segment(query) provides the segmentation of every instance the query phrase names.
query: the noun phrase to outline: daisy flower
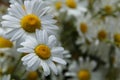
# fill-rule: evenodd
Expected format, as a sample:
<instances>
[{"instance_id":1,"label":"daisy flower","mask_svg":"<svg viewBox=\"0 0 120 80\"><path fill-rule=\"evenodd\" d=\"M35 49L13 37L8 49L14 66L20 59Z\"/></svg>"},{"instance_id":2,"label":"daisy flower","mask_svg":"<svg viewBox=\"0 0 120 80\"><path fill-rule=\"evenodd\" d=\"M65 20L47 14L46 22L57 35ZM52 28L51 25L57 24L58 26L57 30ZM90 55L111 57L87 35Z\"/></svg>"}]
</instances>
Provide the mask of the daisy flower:
<instances>
[{"instance_id":1,"label":"daisy flower","mask_svg":"<svg viewBox=\"0 0 120 80\"><path fill-rule=\"evenodd\" d=\"M64 1L65 3L65 8L67 9L68 13L68 15L72 15L77 17L81 15L81 13L83 13L87 11L87 8L83 5L85 4L80 3L79 0L66 0ZM82 6L81 7L81 5L82 5Z\"/></svg>"},{"instance_id":2,"label":"daisy flower","mask_svg":"<svg viewBox=\"0 0 120 80\"><path fill-rule=\"evenodd\" d=\"M91 14L88 13L85 17L85 15L81 15L78 19L77 17L76 28L79 35L78 40L77 38L76 44L80 44L83 46L80 46L80 48L84 53L86 51L91 42L92 42L94 37L95 37L95 27L91 18Z\"/></svg>"},{"instance_id":3,"label":"daisy flower","mask_svg":"<svg viewBox=\"0 0 120 80\"><path fill-rule=\"evenodd\" d=\"M75 61L74 60L70 66L69 67L69 71L64 75L71 77L71 78L67 80L102 80L99 73L95 72L93 72L93 70L96 66L96 62L94 61L89 61L91 60L87 57L85 61L84 62L83 58L80 57L79 59L79 63L78 63Z\"/></svg>"},{"instance_id":4,"label":"daisy flower","mask_svg":"<svg viewBox=\"0 0 120 80\"><path fill-rule=\"evenodd\" d=\"M83 41L88 40L90 42L91 42L93 37L94 37L94 33L93 35L94 31L93 29L95 28L93 22L92 24L91 14L87 14L86 16L83 15L78 18L76 24L77 29L79 36L80 34L81 39L82 39L83 37ZM82 40L81 40L81 41L82 41Z\"/></svg>"},{"instance_id":5,"label":"daisy flower","mask_svg":"<svg viewBox=\"0 0 120 80\"><path fill-rule=\"evenodd\" d=\"M27 66L27 70L36 70L40 68L41 66L44 72L45 77L46 76L50 74L50 69L56 74L58 73L57 68L54 62L59 63L64 65L67 63L62 59L64 50L62 47L55 46L58 44L56 44L57 40L56 40L55 36L52 35L48 37L48 35L46 31L44 29L43 31L37 30L36 33L36 37L34 38L35 37L30 37L30 36L26 38L25 42L22 42L21 45L25 47L21 48L19 48L18 51L20 52L29 53L29 54L23 57L22 60L24 65Z\"/></svg>"},{"instance_id":6,"label":"daisy flower","mask_svg":"<svg viewBox=\"0 0 120 80\"><path fill-rule=\"evenodd\" d=\"M9 56L11 56L15 58L17 58L18 54L15 53L18 53L16 49L15 43L11 41L5 37L5 31L9 31L11 29L6 28L8 29L0 28L0 51L4 53Z\"/></svg>"},{"instance_id":7,"label":"daisy flower","mask_svg":"<svg viewBox=\"0 0 120 80\"><path fill-rule=\"evenodd\" d=\"M115 54L114 54L114 65L115 67L119 67L120 66L120 58L119 58L120 57L120 26L119 25L120 25L120 23L119 23L120 19L116 19L115 23L112 24L113 27L112 29L113 29L113 31L111 31L112 32L112 40L111 40L115 49ZM115 25L116 27L114 27ZM114 29L113 28L114 28Z\"/></svg>"},{"instance_id":8,"label":"daisy flower","mask_svg":"<svg viewBox=\"0 0 120 80\"><path fill-rule=\"evenodd\" d=\"M98 2L97 0L95 6L97 7L94 8L97 13L98 11L102 12L103 15L109 15L113 14L113 13L116 9L116 3L120 0L113 0L115 1L111 0L100 0L102 1L98 0ZM101 4L98 4L99 3Z\"/></svg>"},{"instance_id":9,"label":"daisy flower","mask_svg":"<svg viewBox=\"0 0 120 80\"><path fill-rule=\"evenodd\" d=\"M74 16L77 17L80 16L83 13L87 11L86 7L84 6L84 4L82 5L82 3L79 2L79 0L52 0L55 5L55 9L58 10L59 12L66 12L67 11L67 14L69 18L69 16ZM82 6L81 5L82 5Z\"/></svg>"},{"instance_id":10,"label":"daisy flower","mask_svg":"<svg viewBox=\"0 0 120 80\"><path fill-rule=\"evenodd\" d=\"M10 8L8 10L8 14L3 16L2 19L5 19L1 22L3 27L7 28L11 28L12 30L8 32L6 36L12 39L10 40L12 41L17 40L21 38L22 37L26 37L28 35L33 35L35 34L35 30L37 29L41 30L45 30L48 32L46 33L52 34L56 34L56 30L58 30L58 27L55 25L53 25L57 22L52 18L55 17L51 14L49 14L49 9L51 8L47 6L46 3L45 3L41 0L31 0L33 1L26 0L25 2L24 0L24 5L22 5L16 2L10 5Z\"/></svg>"}]
</instances>

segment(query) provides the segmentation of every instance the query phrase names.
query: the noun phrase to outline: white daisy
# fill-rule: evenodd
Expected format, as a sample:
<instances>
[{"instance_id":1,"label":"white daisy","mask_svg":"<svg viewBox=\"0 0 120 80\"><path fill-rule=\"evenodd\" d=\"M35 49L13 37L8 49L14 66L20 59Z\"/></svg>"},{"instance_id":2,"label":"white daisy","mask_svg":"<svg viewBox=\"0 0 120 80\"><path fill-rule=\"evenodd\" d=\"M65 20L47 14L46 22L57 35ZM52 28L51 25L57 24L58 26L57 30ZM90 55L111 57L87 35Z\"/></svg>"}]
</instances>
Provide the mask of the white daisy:
<instances>
[{"instance_id":1,"label":"white daisy","mask_svg":"<svg viewBox=\"0 0 120 80\"><path fill-rule=\"evenodd\" d=\"M87 14L85 17L84 15L80 16L77 20L77 24L76 22L77 25L76 25L79 36L80 34L81 39L83 38L83 41L88 40L90 42L91 42L93 37L94 37L94 33L93 35L94 31L93 29L95 28L93 22L92 24L91 14ZM82 40L81 40L81 41L82 41Z\"/></svg>"},{"instance_id":2,"label":"white daisy","mask_svg":"<svg viewBox=\"0 0 120 80\"><path fill-rule=\"evenodd\" d=\"M115 1L111 0L100 0L102 1L99 0L97 1L96 2L95 6L97 7L94 7L96 12L101 11L102 11L102 13L106 14L110 15L109 14L113 13L114 9L115 11L116 5L116 3L120 0L113 0ZM99 3L99 4L98 5L98 3Z\"/></svg>"},{"instance_id":3,"label":"white daisy","mask_svg":"<svg viewBox=\"0 0 120 80\"><path fill-rule=\"evenodd\" d=\"M79 0L66 0L64 1L65 3L65 7L63 8L66 8L68 12L67 11L68 15L72 16L70 15L77 17L81 15L83 13L87 11L86 5L85 7L84 4L79 2Z\"/></svg>"},{"instance_id":4,"label":"white daisy","mask_svg":"<svg viewBox=\"0 0 120 80\"><path fill-rule=\"evenodd\" d=\"M19 48L18 51L21 52L30 53L22 58L23 64L27 66L27 70L35 70L41 67L43 68L44 72L44 73L46 76L50 74L50 68L56 75L58 72L54 62L62 64L64 64L65 66L66 62L62 59L64 50L62 47L55 46L58 44L56 44L56 40L55 36L52 35L48 37L47 32L45 30L41 31L37 30L36 32L36 36L35 38L31 37L30 36L26 38L25 42L23 42L20 44L24 46L23 48Z\"/></svg>"},{"instance_id":5,"label":"white daisy","mask_svg":"<svg viewBox=\"0 0 120 80\"><path fill-rule=\"evenodd\" d=\"M13 56L13 57L17 58L18 54L15 53L18 53L16 49L15 43L11 41L5 37L5 31L9 31L11 29L6 28L8 29L0 28L0 51L4 53L9 56Z\"/></svg>"},{"instance_id":6,"label":"white daisy","mask_svg":"<svg viewBox=\"0 0 120 80\"><path fill-rule=\"evenodd\" d=\"M78 18L77 17L76 28L79 35L78 40L77 38L76 44L81 44L80 49L83 51L81 52L85 52L90 44L93 40L93 39L95 36L95 27L93 23L93 21L91 17L91 14L88 13L85 17L85 15L83 15Z\"/></svg>"},{"instance_id":7,"label":"white daisy","mask_svg":"<svg viewBox=\"0 0 120 80\"><path fill-rule=\"evenodd\" d=\"M96 62L94 61L89 61L91 60L87 57L85 61L84 62L83 58L80 57L79 59L79 63L75 62L77 61L72 61L74 62L70 65L69 70L65 75L73 78L67 79L69 80L102 80L100 76L100 73L99 75L97 71L95 72L93 72L93 70L96 66Z\"/></svg>"},{"instance_id":8,"label":"white daisy","mask_svg":"<svg viewBox=\"0 0 120 80\"><path fill-rule=\"evenodd\" d=\"M54 16L53 15L48 13L48 12L50 8L50 7L47 6L46 3L45 3L41 0L31 0L33 1L26 0L25 2L24 0L24 5L20 5L20 4L16 2L16 3L10 5L10 9L9 7L8 12L10 14L5 15L1 18L5 19L1 22L3 27L7 28L11 28L12 30L9 32L8 32L6 36L11 38L12 41L20 39L22 37L26 37L26 35L32 35L34 34L36 29L44 30L48 31L46 32L50 34L55 34L57 29L59 28L55 25L53 25L57 22L53 19Z\"/></svg>"},{"instance_id":9,"label":"white daisy","mask_svg":"<svg viewBox=\"0 0 120 80\"><path fill-rule=\"evenodd\" d=\"M56 5L54 6L57 11L59 11L60 14L62 12L62 13L67 11L67 16L66 17L69 18L70 16L75 16L76 17L80 16L83 13L87 11L87 8L85 7L84 4L82 5L82 3L79 2L79 0L52 0L54 5ZM82 5L82 6L81 5Z\"/></svg>"}]
</instances>

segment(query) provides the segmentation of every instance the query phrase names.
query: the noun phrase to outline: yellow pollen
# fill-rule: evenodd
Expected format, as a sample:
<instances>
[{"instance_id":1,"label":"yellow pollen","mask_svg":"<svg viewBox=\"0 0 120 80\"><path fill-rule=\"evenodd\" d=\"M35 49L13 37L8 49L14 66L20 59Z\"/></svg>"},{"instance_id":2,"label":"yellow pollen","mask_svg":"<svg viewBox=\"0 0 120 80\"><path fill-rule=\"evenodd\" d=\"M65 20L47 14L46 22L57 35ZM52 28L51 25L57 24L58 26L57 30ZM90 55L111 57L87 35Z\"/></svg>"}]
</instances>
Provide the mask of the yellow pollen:
<instances>
[{"instance_id":1,"label":"yellow pollen","mask_svg":"<svg viewBox=\"0 0 120 80\"><path fill-rule=\"evenodd\" d=\"M112 6L108 5L106 5L104 9L107 14L111 14L113 10L112 11Z\"/></svg>"},{"instance_id":2,"label":"yellow pollen","mask_svg":"<svg viewBox=\"0 0 120 80\"><path fill-rule=\"evenodd\" d=\"M77 4L76 4L75 0L66 0L66 5L70 8L76 8Z\"/></svg>"},{"instance_id":3,"label":"yellow pollen","mask_svg":"<svg viewBox=\"0 0 120 80\"><path fill-rule=\"evenodd\" d=\"M21 19L20 24L21 22L21 27L27 32L31 33L35 32L36 29L40 29L41 27L41 21L40 20L36 15L32 14L29 14L25 16Z\"/></svg>"},{"instance_id":4,"label":"yellow pollen","mask_svg":"<svg viewBox=\"0 0 120 80\"><path fill-rule=\"evenodd\" d=\"M114 40L116 45L120 47L120 33L118 33L114 35Z\"/></svg>"},{"instance_id":5,"label":"yellow pollen","mask_svg":"<svg viewBox=\"0 0 120 80\"><path fill-rule=\"evenodd\" d=\"M78 72L78 76L79 80L90 80L90 78L91 76L89 71L87 70L81 70Z\"/></svg>"},{"instance_id":6,"label":"yellow pollen","mask_svg":"<svg viewBox=\"0 0 120 80\"><path fill-rule=\"evenodd\" d=\"M27 76L27 80L37 80L38 76L38 73L36 71L33 71L29 72Z\"/></svg>"},{"instance_id":7,"label":"yellow pollen","mask_svg":"<svg viewBox=\"0 0 120 80\"><path fill-rule=\"evenodd\" d=\"M9 40L2 37L0 37L0 48L9 48L13 47L13 43Z\"/></svg>"},{"instance_id":8,"label":"yellow pollen","mask_svg":"<svg viewBox=\"0 0 120 80\"><path fill-rule=\"evenodd\" d=\"M84 22L80 24L80 29L82 33L86 33L88 31L88 27L86 23L84 23Z\"/></svg>"},{"instance_id":9,"label":"yellow pollen","mask_svg":"<svg viewBox=\"0 0 120 80\"><path fill-rule=\"evenodd\" d=\"M99 30L97 37L98 35L98 39L102 41L103 40L105 40L107 36L107 32L105 30L101 30L100 32Z\"/></svg>"},{"instance_id":10,"label":"yellow pollen","mask_svg":"<svg viewBox=\"0 0 120 80\"><path fill-rule=\"evenodd\" d=\"M48 46L41 44L42 45L38 45L35 49L35 53L41 58L44 59L48 59L51 55L50 48Z\"/></svg>"},{"instance_id":11,"label":"yellow pollen","mask_svg":"<svg viewBox=\"0 0 120 80\"><path fill-rule=\"evenodd\" d=\"M62 3L60 2L56 2L55 5L56 9L58 10L62 7Z\"/></svg>"}]
</instances>

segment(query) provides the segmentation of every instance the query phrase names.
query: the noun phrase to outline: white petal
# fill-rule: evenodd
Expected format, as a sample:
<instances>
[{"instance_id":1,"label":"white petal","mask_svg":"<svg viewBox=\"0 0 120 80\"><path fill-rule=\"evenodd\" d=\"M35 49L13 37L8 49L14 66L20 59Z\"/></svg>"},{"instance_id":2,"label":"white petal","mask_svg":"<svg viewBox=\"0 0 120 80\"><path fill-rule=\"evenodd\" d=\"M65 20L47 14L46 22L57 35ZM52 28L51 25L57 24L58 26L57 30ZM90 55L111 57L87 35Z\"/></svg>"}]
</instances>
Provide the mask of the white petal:
<instances>
[{"instance_id":1,"label":"white petal","mask_svg":"<svg viewBox=\"0 0 120 80\"><path fill-rule=\"evenodd\" d=\"M34 50L32 49L27 48L23 47L24 48L18 48L17 51L19 52L30 53L34 53Z\"/></svg>"},{"instance_id":2,"label":"white petal","mask_svg":"<svg viewBox=\"0 0 120 80\"><path fill-rule=\"evenodd\" d=\"M28 14L32 13L31 6L31 2L27 0L27 1L24 2L24 3L26 10L27 14Z\"/></svg>"},{"instance_id":3,"label":"white petal","mask_svg":"<svg viewBox=\"0 0 120 80\"><path fill-rule=\"evenodd\" d=\"M59 30L58 26L50 24L42 24L42 26L46 29L55 30Z\"/></svg>"},{"instance_id":4,"label":"white petal","mask_svg":"<svg viewBox=\"0 0 120 80\"><path fill-rule=\"evenodd\" d=\"M41 19L42 23L41 21L42 24L47 24L47 25L51 24L55 24L57 21L52 19L46 19L48 20Z\"/></svg>"},{"instance_id":5,"label":"white petal","mask_svg":"<svg viewBox=\"0 0 120 80\"><path fill-rule=\"evenodd\" d=\"M20 29L18 28L16 28L6 33L5 37L8 38L12 38L15 33Z\"/></svg>"},{"instance_id":6,"label":"white petal","mask_svg":"<svg viewBox=\"0 0 120 80\"><path fill-rule=\"evenodd\" d=\"M19 29L13 36L11 39L11 41L17 40L18 39L22 37L24 33L25 32L21 29Z\"/></svg>"},{"instance_id":7,"label":"white petal","mask_svg":"<svg viewBox=\"0 0 120 80\"><path fill-rule=\"evenodd\" d=\"M48 35L46 31L45 30L41 31L42 30L36 30L36 35L38 43L42 44L46 44L48 41Z\"/></svg>"},{"instance_id":8,"label":"white petal","mask_svg":"<svg viewBox=\"0 0 120 80\"><path fill-rule=\"evenodd\" d=\"M6 21L2 21L1 23L3 27L12 28L20 28L20 25L16 22Z\"/></svg>"},{"instance_id":9,"label":"white petal","mask_svg":"<svg viewBox=\"0 0 120 80\"><path fill-rule=\"evenodd\" d=\"M50 74L50 70L48 66L45 61L41 60L41 65L44 71L44 75L47 76Z\"/></svg>"},{"instance_id":10,"label":"white petal","mask_svg":"<svg viewBox=\"0 0 120 80\"><path fill-rule=\"evenodd\" d=\"M37 56L33 56L32 59L29 60L27 64L27 67L33 67L36 62L37 62L38 58Z\"/></svg>"},{"instance_id":11,"label":"white petal","mask_svg":"<svg viewBox=\"0 0 120 80\"><path fill-rule=\"evenodd\" d=\"M57 76L58 72L56 65L51 61L48 61L48 64L52 71L53 71Z\"/></svg>"},{"instance_id":12,"label":"white petal","mask_svg":"<svg viewBox=\"0 0 120 80\"><path fill-rule=\"evenodd\" d=\"M50 9L50 7L47 7L42 10L41 9L42 14L41 12L40 17L47 13Z\"/></svg>"},{"instance_id":13,"label":"white petal","mask_svg":"<svg viewBox=\"0 0 120 80\"><path fill-rule=\"evenodd\" d=\"M2 15L2 19L4 19L10 21L19 22L20 20L12 16L8 15L4 15L3 17Z\"/></svg>"},{"instance_id":14,"label":"white petal","mask_svg":"<svg viewBox=\"0 0 120 80\"><path fill-rule=\"evenodd\" d=\"M54 35L50 35L52 36L49 36L48 43L49 47L52 48L57 45L57 41L55 36Z\"/></svg>"},{"instance_id":15,"label":"white petal","mask_svg":"<svg viewBox=\"0 0 120 80\"><path fill-rule=\"evenodd\" d=\"M53 55L56 54L62 54L64 50L64 48L62 47L56 47L52 49L51 52Z\"/></svg>"},{"instance_id":16,"label":"white petal","mask_svg":"<svg viewBox=\"0 0 120 80\"><path fill-rule=\"evenodd\" d=\"M66 63L63 59L56 57L52 57L52 60L60 64L66 65Z\"/></svg>"},{"instance_id":17,"label":"white petal","mask_svg":"<svg viewBox=\"0 0 120 80\"><path fill-rule=\"evenodd\" d=\"M29 53L31 54L28 54L21 59L23 61L27 61L29 60L34 56L36 55L33 53Z\"/></svg>"}]
</instances>

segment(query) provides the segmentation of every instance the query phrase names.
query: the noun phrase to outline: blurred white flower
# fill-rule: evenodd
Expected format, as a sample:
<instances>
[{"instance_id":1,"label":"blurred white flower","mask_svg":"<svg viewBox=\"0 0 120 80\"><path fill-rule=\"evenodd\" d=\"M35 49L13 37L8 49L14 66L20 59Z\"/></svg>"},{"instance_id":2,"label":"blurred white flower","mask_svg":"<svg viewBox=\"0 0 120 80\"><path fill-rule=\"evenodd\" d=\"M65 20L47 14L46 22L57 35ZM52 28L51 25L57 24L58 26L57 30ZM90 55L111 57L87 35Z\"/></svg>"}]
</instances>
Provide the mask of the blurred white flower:
<instances>
[{"instance_id":1,"label":"blurred white flower","mask_svg":"<svg viewBox=\"0 0 120 80\"><path fill-rule=\"evenodd\" d=\"M5 75L1 77L0 76L0 80L10 80L10 75Z\"/></svg>"},{"instance_id":2,"label":"blurred white flower","mask_svg":"<svg viewBox=\"0 0 120 80\"><path fill-rule=\"evenodd\" d=\"M101 75L97 73L99 72L94 72L93 70L96 66L97 65L96 61L90 61L89 57L85 58L87 59L85 60L84 61L82 57L79 58L79 63L78 63L75 61L74 60L70 66L69 65L69 69L68 73L67 71L65 75L72 78L68 79L69 80L103 80L99 77L97 76Z\"/></svg>"}]
</instances>

